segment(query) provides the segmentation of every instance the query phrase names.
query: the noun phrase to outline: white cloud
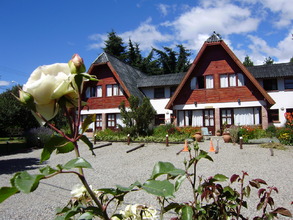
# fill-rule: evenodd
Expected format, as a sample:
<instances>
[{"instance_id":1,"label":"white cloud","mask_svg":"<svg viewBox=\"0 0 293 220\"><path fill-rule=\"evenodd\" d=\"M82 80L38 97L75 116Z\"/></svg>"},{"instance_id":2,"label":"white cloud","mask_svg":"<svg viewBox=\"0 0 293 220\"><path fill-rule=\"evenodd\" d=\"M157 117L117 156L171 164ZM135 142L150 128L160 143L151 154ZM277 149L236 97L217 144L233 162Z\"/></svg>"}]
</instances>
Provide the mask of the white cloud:
<instances>
[{"instance_id":1,"label":"white cloud","mask_svg":"<svg viewBox=\"0 0 293 220\"><path fill-rule=\"evenodd\" d=\"M277 18L273 17L269 18L273 20L277 27L285 27L291 24L291 23L293 19L293 2L289 0L259 0L259 2L263 4L263 6L269 9L273 12L278 14L279 15Z\"/></svg>"},{"instance_id":2,"label":"white cloud","mask_svg":"<svg viewBox=\"0 0 293 220\"><path fill-rule=\"evenodd\" d=\"M104 43L106 39L107 41L107 34L94 34L90 36L89 35L89 39L94 41L98 41L95 43L93 43L88 46L88 49L100 49L106 46L105 45Z\"/></svg>"},{"instance_id":3,"label":"white cloud","mask_svg":"<svg viewBox=\"0 0 293 220\"><path fill-rule=\"evenodd\" d=\"M119 36L123 37L124 42L128 42L129 38L130 39L134 42L139 43L139 46L141 50L150 50L152 46L153 47L157 47L157 43L170 41L174 39L172 35L166 34L161 33L156 26L151 24L151 19L148 19L148 20L144 22L136 29L132 31L128 31L120 34Z\"/></svg>"},{"instance_id":4,"label":"white cloud","mask_svg":"<svg viewBox=\"0 0 293 220\"><path fill-rule=\"evenodd\" d=\"M264 40L256 36L250 35L248 36L251 41L251 43L249 46L252 52L251 57L254 62L255 60L255 64L263 64L264 59L267 57L274 57L276 62L280 63L285 62L289 62L289 61L293 54L292 55L293 48L292 37L291 33L293 32L293 28L292 30L288 32L287 36L276 45L276 47L272 47L268 45L268 43Z\"/></svg>"},{"instance_id":5,"label":"white cloud","mask_svg":"<svg viewBox=\"0 0 293 220\"><path fill-rule=\"evenodd\" d=\"M247 8L240 8L239 6L231 4L218 4L214 5L208 4L210 2L205 2L204 6L198 7L194 7L180 16L180 17L171 23L174 28L178 34L177 39L189 41L194 41L194 38L200 38L199 35L210 35L214 31L218 32L224 36L231 34L240 34L250 32L257 30L260 20L251 16L251 11Z\"/></svg>"},{"instance_id":6,"label":"white cloud","mask_svg":"<svg viewBox=\"0 0 293 220\"><path fill-rule=\"evenodd\" d=\"M153 47L157 47L157 44L161 42L166 42L170 41L174 39L172 35L166 34L161 33L156 26L151 24L151 19L149 18L144 22L139 25L140 26L135 29L130 31L128 31L121 33L117 33L118 36L122 38L124 43L128 44L129 39L131 39L133 43L134 42L139 44L139 48L142 50L150 50L152 46ZM88 37L92 40L97 42L90 45L88 49L99 49L105 46L103 41L107 40L107 34L95 34Z\"/></svg>"},{"instance_id":7,"label":"white cloud","mask_svg":"<svg viewBox=\"0 0 293 220\"><path fill-rule=\"evenodd\" d=\"M10 82L6 81L1 81L0 79L0 86L6 86L10 85Z\"/></svg>"},{"instance_id":8,"label":"white cloud","mask_svg":"<svg viewBox=\"0 0 293 220\"><path fill-rule=\"evenodd\" d=\"M159 4L158 7L159 11L164 15L162 16L166 16L168 13L168 8L171 7L165 4Z\"/></svg>"}]
</instances>

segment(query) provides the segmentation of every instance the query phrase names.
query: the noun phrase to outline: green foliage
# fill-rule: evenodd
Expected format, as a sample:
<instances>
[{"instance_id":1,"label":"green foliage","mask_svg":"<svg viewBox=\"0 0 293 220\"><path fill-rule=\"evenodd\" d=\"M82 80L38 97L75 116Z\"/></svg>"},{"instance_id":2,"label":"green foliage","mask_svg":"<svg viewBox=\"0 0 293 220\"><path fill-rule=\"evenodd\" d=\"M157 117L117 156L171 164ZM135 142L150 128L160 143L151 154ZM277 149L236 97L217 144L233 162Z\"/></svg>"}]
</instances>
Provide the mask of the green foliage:
<instances>
[{"instance_id":1,"label":"green foliage","mask_svg":"<svg viewBox=\"0 0 293 220\"><path fill-rule=\"evenodd\" d=\"M274 63L274 58L273 60L270 56L266 58L265 59L263 63L265 65L269 65Z\"/></svg>"},{"instance_id":2,"label":"green foliage","mask_svg":"<svg viewBox=\"0 0 293 220\"><path fill-rule=\"evenodd\" d=\"M265 130L264 130L258 126L241 126L239 130L239 136L242 136L243 138L243 142L247 144L250 139L256 139L268 137L268 135Z\"/></svg>"},{"instance_id":3,"label":"green foliage","mask_svg":"<svg viewBox=\"0 0 293 220\"><path fill-rule=\"evenodd\" d=\"M270 142L272 143L264 143L260 145L262 148L269 148L281 150L284 150L289 149L282 144L280 143L276 143Z\"/></svg>"},{"instance_id":4,"label":"green foliage","mask_svg":"<svg viewBox=\"0 0 293 220\"><path fill-rule=\"evenodd\" d=\"M128 101L130 105L129 110L126 109L125 102L122 102L119 107L122 120L125 125L127 130L131 136L143 136L147 135L150 131L150 125L153 120L154 120L156 113L156 112L153 108L148 98L144 97L141 104L140 103L139 98L132 96L130 96L128 100Z\"/></svg>"},{"instance_id":5,"label":"green foliage","mask_svg":"<svg viewBox=\"0 0 293 220\"><path fill-rule=\"evenodd\" d=\"M289 145L293 145L293 129L291 128L278 128L276 134L277 138L279 139L282 144Z\"/></svg>"},{"instance_id":6,"label":"green foliage","mask_svg":"<svg viewBox=\"0 0 293 220\"><path fill-rule=\"evenodd\" d=\"M22 135L24 131L28 130L31 128L38 127L39 125L29 109L25 107L22 103L17 100L16 97L18 94L19 86L13 86L13 87L0 94L0 137L11 136L17 136Z\"/></svg>"},{"instance_id":7,"label":"green foliage","mask_svg":"<svg viewBox=\"0 0 293 220\"><path fill-rule=\"evenodd\" d=\"M118 36L115 31L112 31L108 33L108 38L105 42L105 48L103 48L105 52L109 53L114 56L124 61L125 61L126 57L126 46L124 46L124 43L121 37Z\"/></svg>"},{"instance_id":8,"label":"green foliage","mask_svg":"<svg viewBox=\"0 0 293 220\"><path fill-rule=\"evenodd\" d=\"M253 63L248 55L246 55L245 59L244 57L243 65L247 67L252 66L254 66L254 63Z\"/></svg>"}]
</instances>

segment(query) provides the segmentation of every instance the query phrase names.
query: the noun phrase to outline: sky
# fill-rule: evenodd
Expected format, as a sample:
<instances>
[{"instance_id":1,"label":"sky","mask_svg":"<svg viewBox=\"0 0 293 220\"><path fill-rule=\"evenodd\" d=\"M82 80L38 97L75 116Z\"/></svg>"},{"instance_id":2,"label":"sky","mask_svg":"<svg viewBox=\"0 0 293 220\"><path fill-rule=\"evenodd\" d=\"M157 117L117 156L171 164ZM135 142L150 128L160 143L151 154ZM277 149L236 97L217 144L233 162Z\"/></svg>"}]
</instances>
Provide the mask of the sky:
<instances>
[{"instance_id":1,"label":"sky","mask_svg":"<svg viewBox=\"0 0 293 220\"><path fill-rule=\"evenodd\" d=\"M5 91L17 83L21 85L26 83L30 75L38 66L56 63L67 63L71 58L73 54L77 53L83 58L87 69L103 50L104 44L109 32L114 31L121 37L127 46L129 39L138 44L144 56L148 54L152 47L163 50L164 46L174 48L177 44L182 44L192 52L191 61L193 61L204 42L214 31L220 34L225 42L242 62L247 54L255 65L261 65L267 57L273 58L276 63L289 62L293 55L293 0L158 0L70 0L0 0L0 93Z\"/></svg>"}]
</instances>

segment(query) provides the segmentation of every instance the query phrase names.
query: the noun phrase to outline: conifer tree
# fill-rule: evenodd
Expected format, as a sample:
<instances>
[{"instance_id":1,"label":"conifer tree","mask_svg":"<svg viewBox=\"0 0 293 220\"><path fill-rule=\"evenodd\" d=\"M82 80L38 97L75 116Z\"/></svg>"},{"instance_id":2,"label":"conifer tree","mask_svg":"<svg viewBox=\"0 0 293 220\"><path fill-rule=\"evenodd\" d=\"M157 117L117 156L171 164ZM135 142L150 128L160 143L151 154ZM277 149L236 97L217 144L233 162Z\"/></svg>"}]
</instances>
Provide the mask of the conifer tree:
<instances>
[{"instance_id":1,"label":"conifer tree","mask_svg":"<svg viewBox=\"0 0 293 220\"><path fill-rule=\"evenodd\" d=\"M127 60L126 59L126 46L124 46L124 43L121 37L117 36L115 31L113 31L108 33L108 38L105 42L105 48L103 48L104 51L114 56L123 61Z\"/></svg>"},{"instance_id":2,"label":"conifer tree","mask_svg":"<svg viewBox=\"0 0 293 220\"><path fill-rule=\"evenodd\" d=\"M243 64L245 67L254 66L254 63L253 63L248 55L246 55L246 57L244 59Z\"/></svg>"}]
</instances>

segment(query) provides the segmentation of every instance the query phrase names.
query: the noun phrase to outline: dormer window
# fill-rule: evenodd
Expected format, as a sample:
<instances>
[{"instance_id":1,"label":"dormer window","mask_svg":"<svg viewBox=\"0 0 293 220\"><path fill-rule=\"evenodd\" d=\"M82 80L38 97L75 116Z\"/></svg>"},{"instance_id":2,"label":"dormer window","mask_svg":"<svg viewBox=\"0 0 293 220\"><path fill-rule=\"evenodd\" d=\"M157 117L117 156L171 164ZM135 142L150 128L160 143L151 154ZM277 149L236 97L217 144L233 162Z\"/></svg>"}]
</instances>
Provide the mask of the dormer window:
<instances>
[{"instance_id":1,"label":"dormer window","mask_svg":"<svg viewBox=\"0 0 293 220\"><path fill-rule=\"evenodd\" d=\"M123 94L123 90L120 85L116 84L110 84L106 85L106 95L107 97L114 96L122 96Z\"/></svg>"},{"instance_id":2,"label":"dormer window","mask_svg":"<svg viewBox=\"0 0 293 220\"><path fill-rule=\"evenodd\" d=\"M221 74L220 77L220 87L222 88L233 87L240 86L244 86L244 77L242 73L236 73L238 74L231 73L233 74Z\"/></svg>"},{"instance_id":3,"label":"dormer window","mask_svg":"<svg viewBox=\"0 0 293 220\"><path fill-rule=\"evenodd\" d=\"M199 89L203 89L205 88L204 77L205 76L196 76L198 77L194 77L191 79L190 86L191 90Z\"/></svg>"}]
</instances>

